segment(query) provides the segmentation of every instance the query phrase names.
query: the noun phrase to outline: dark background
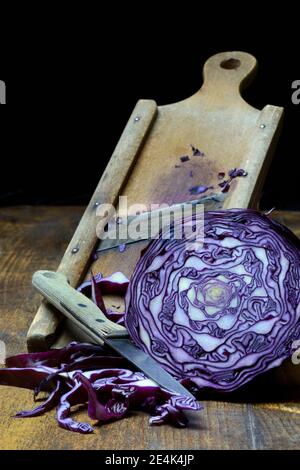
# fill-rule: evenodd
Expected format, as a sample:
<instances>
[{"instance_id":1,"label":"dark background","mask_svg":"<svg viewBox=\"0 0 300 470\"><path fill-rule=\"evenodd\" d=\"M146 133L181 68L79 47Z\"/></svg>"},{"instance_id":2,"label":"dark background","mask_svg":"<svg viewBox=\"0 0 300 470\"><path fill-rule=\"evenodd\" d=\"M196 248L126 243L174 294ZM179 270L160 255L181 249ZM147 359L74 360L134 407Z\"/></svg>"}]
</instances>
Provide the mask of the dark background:
<instances>
[{"instance_id":1,"label":"dark background","mask_svg":"<svg viewBox=\"0 0 300 470\"><path fill-rule=\"evenodd\" d=\"M7 83L7 106L1 109L1 160L0 205L25 204L86 204L94 190L133 108L138 98L153 98L159 105L175 102L191 95L202 85L202 65L211 54L227 50L244 50L256 56L259 66L258 74L255 80L243 94L249 103L260 109L269 104L285 106L285 118L281 137L264 187L261 206L264 210L272 208L300 210L299 172L300 144L299 135L300 107L291 103L292 82L300 77L300 59L297 32L299 26L296 14L286 23L270 21L260 29L258 24L237 28L238 22L223 23L223 30L215 30L203 23L203 19L191 13L188 20L183 19L180 27L170 19L163 24L156 19L156 24L135 21L133 26L111 16L89 25L72 27L70 21L66 35L56 37L56 29L42 24L34 35L25 34L11 50L2 55L0 63L0 78ZM107 21L109 32L103 30Z\"/></svg>"}]
</instances>

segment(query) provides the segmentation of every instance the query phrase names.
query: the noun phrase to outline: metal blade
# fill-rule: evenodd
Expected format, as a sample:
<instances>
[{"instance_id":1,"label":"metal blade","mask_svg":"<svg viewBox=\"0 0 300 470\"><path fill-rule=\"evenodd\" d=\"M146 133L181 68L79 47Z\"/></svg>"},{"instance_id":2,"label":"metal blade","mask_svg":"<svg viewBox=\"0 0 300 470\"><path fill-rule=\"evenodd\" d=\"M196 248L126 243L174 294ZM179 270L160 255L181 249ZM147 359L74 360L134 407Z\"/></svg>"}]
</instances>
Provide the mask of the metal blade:
<instances>
[{"instance_id":1,"label":"metal blade","mask_svg":"<svg viewBox=\"0 0 300 470\"><path fill-rule=\"evenodd\" d=\"M136 347L130 340L124 339L117 339L105 339L105 342L133 364L150 378L163 388L175 393L195 399L193 395L155 361L144 352Z\"/></svg>"},{"instance_id":2,"label":"metal blade","mask_svg":"<svg viewBox=\"0 0 300 470\"><path fill-rule=\"evenodd\" d=\"M95 251L100 252L101 252L115 248L118 248L123 245L128 245L134 243L145 242L145 241L149 243L150 240L144 239L133 239L129 238L127 239L121 239L123 240L118 239L114 240L108 239L104 239L99 246L99 248Z\"/></svg>"},{"instance_id":3,"label":"metal blade","mask_svg":"<svg viewBox=\"0 0 300 470\"><path fill-rule=\"evenodd\" d=\"M121 246L135 243L139 243L143 241L150 241L151 237L147 235L145 238L142 234L140 238L123 238L115 237L115 229L112 229L110 234L109 230L106 234L106 238L100 240L97 250L98 253ZM198 199L172 205L170 208L172 210L176 209L180 211L182 207L186 204L191 204L192 206L196 206L199 204L204 204L205 210L215 210L220 209L220 206L223 202L226 196L226 195L221 193L219 194L212 194L208 196L203 196ZM135 216L127 216L127 224L142 217L148 217L150 213L145 213ZM152 212L152 216L153 215L160 212L157 210Z\"/></svg>"}]
</instances>

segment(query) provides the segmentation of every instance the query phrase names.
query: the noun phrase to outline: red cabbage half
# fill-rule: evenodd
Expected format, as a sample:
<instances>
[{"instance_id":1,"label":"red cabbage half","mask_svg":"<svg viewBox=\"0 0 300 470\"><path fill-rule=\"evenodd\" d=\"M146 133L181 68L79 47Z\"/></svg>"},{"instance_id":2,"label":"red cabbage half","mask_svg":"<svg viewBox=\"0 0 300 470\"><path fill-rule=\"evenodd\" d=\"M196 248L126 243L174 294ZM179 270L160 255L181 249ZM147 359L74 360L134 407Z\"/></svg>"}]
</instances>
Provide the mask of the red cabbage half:
<instances>
[{"instance_id":1,"label":"red cabbage half","mask_svg":"<svg viewBox=\"0 0 300 470\"><path fill-rule=\"evenodd\" d=\"M300 242L287 228L254 210L237 210L206 212L204 224L205 239L201 248L184 240L167 240L162 237L151 242L139 261L130 282L126 298L126 326L134 342L174 376L180 379L188 379L199 388L209 388L232 392L259 374L281 364L283 360L291 355L293 342L300 337Z\"/></svg>"}]
</instances>

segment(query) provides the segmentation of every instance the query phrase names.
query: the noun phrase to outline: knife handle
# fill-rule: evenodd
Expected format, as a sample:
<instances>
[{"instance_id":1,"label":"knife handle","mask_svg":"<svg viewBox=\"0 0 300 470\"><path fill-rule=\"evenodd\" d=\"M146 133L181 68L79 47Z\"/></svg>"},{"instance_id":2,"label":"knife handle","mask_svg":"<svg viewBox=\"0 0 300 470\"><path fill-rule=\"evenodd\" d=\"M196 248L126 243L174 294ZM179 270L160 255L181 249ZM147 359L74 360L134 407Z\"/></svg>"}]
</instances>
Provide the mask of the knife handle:
<instances>
[{"instance_id":1,"label":"knife handle","mask_svg":"<svg viewBox=\"0 0 300 470\"><path fill-rule=\"evenodd\" d=\"M97 343L102 344L105 339L112 338L123 338L129 336L127 330L122 326L110 321L97 306L95 303L69 285L66 277L60 273L41 270L34 273L32 280L33 286L53 305L87 334Z\"/></svg>"}]
</instances>

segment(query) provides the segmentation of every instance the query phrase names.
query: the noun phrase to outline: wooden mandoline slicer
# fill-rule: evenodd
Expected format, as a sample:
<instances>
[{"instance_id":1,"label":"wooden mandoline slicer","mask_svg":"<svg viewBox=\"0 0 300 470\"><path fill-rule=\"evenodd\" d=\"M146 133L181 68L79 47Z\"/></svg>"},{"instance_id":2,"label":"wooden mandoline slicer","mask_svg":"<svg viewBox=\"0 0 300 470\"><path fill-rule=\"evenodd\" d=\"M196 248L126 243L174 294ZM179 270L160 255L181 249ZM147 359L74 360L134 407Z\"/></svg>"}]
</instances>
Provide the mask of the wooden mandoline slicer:
<instances>
[{"instance_id":1,"label":"wooden mandoline slicer","mask_svg":"<svg viewBox=\"0 0 300 470\"><path fill-rule=\"evenodd\" d=\"M247 171L248 177L236 178L222 202L210 201L208 208L238 208L257 207L261 189L279 131L283 108L267 105L261 110L255 109L242 99L240 92L253 76L257 65L256 60L252 55L242 52L223 52L215 55L207 60L203 69L204 82L200 90L190 97L180 102L159 107L153 100L141 100L137 103L103 175L60 263L58 271L66 275L71 285L76 287L87 275L92 262L92 255L99 241L96 234L96 224L98 231L105 230L96 214L97 207L103 203L117 204L119 195L128 196L128 204L175 203L188 201L196 198L188 192L190 187L201 184L218 187L217 174L238 167ZM28 332L28 347L29 351L44 350L54 345L61 346L80 335L64 322L64 328L58 328L62 321L62 316L51 306L43 301ZM98 260L93 262L93 271L108 275L115 271L121 271L130 276L139 257L142 246L138 243L128 246L122 254L116 248L99 253ZM180 156L191 154L190 144L204 152L204 157L195 156L185 163L180 161ZM117 305L120 309L125 307L123 299L111 296L104 298L107 306Z\"/></svg>"}]
</instances>

